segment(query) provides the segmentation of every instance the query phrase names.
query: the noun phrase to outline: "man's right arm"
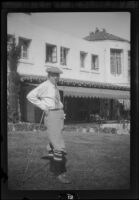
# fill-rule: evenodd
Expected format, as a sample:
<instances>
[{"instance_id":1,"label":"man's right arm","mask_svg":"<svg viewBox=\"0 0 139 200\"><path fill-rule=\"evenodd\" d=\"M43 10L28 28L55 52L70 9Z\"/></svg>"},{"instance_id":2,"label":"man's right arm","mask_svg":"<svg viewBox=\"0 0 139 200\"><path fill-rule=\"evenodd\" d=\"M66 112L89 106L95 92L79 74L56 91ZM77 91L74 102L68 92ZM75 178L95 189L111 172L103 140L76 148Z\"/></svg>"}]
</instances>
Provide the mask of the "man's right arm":
<instances>
[{"instance_id":1,"label":"man's right arm","mask_svg":"<svg viewBox=\"0 0 139 200\"><path fill-rule=\"evenodd\" d=\"M33 104L40 108L42 110L48 110L48 107L45 105L44 104L41 99L41 91L43 91L45 87L45 92L47 89L46 84L43 83L41 84L30 92L28 94L26 98L29 100L27 101L29 101Z\"/></svg>"}]
</instances>

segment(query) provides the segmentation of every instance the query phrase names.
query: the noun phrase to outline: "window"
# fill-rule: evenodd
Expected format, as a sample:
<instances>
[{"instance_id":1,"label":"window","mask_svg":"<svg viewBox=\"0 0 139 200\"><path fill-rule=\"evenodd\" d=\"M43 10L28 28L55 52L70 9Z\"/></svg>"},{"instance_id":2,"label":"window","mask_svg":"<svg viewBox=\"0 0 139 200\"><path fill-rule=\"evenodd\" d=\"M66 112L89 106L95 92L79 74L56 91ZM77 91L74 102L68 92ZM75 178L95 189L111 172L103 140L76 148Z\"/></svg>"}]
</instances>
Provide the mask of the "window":
<instances>
[{"instance_id":1,"label":"window","mask_svg":"<svg viewBox=\"0 0 139 200\"><path fill-rule=\"evenodd\" d=\"M80 66L81 68L85 68L85 61L87 54L87 53L81 51L80 54Z\"/></svg>"},{"instance_id":2,"label":"window","mask_svg":"<svg viewBox=\"0 0 139 200\"><path fill-rule=\"evenodd\" d=\"M57 49L56 45L48 44L46 44L46 62L56 63L57 61Z\"/></svg>"},{"instance_id":3,"label":"window","mask_svg":"<svg viewBox=\"0 0 139 200\"><path fill-rule=\"evenodd\" d=\"M68 57L68 55L69 49L64 47L61 47L60 50L60 64L63 65L67 65Z\"/></svg>"},{"instance_id":4,"label":"window","mask_svg":"<svg viewBox=\"0 0 139 200\"><path fill-rule=\"evenodd\" d=\"M14 40L14 36L9 34L7 36L7 51L10 51L11 47L11 45L12 45L14 41L12 40Z\"/></svg>"},{"instance_id":5,"label":"window","mask_svg":"<svg viewBox=\"0 0 139 200\"><path fill-rule=\"evenodd\" d=\"M111 49L110 51L110 55L111 69L111 74L120 75L122 71L122 53L123 51L119 49Z\"/></svg>"},{"instance_id":6,"label":"window","mask_svg":"<svg viewBox=\"0 0 139 200\"><path fill-rule=\"evenodd\" d=\"M8 34L7 37L7 43L10 44L14 41L13 40L14 36L10 34Z\"/></svg>"},{"instance_id":7,"label":"window","mask_svg":"<svg viewBox=\"0 0 139 200\"><path fill-rule=\"evenodd\" d=\"M19 37L19 45L21 49L21 58L24 59L28 59L29 57L29 48L31 40L24 38Z\"/></svg>"},{"instance_id":8,"label":"window","mask_svg":"<svg viewBox=\"0 0 139 200\"><path fill-rule=\"evenodd\" d=\"M98 70L99 68L99 64L98 55L92 55L91 60L91 69L94 70Z\"/></svg>"},{"instance_id":9,"label":"window","mask_svg":"<svg viewBox=\"0 0 139 200\"><path fill-rule=\"evenodd\" d=\"M128 51L128 77L130 80L130 51Z\"/></svg>"}]
</instances>

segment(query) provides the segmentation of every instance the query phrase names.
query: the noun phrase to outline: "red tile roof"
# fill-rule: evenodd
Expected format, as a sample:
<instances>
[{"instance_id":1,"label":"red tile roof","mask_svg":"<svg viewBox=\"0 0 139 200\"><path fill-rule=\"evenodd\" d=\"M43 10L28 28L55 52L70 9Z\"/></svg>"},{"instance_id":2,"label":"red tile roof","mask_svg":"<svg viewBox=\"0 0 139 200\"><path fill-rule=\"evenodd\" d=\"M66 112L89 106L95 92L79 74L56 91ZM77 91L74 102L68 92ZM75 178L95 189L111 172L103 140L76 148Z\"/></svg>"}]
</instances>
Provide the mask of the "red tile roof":
<instances>
[{"instance_id":1,"label":"red tile roof","mask_svg":"<svg viewBox=\"0 0 139 200\"><path fill-rule=\"evenodd\" d=\"M100 30L96 28L96 31L95 32L91 32L90 35L87 36L82 39L84 39L89 41L93 41L108 40L114 40L119 41L130 42L127 40L122 38L106 32L106 31L104 28L101 32Z\"/></svg>"}]
</instances>

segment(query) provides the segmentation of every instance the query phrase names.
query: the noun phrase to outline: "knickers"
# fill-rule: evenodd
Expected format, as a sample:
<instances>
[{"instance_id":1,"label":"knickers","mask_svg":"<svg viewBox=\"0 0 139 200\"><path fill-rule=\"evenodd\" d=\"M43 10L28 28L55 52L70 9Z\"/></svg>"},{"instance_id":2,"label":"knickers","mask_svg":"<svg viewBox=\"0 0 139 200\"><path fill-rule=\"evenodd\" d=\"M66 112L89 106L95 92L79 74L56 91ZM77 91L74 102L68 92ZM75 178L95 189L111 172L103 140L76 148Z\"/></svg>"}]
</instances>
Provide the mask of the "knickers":
<instances>
[{"instance_id":1,"label":"knickers","mask_svg":"<svg viewBox=\"0 0 139 200\"><path fill-rule=\"evenodd\" d=\"M64 122L64 114L63 110L58 110L60 111L50 111L46 117L45 118L45 124L47 128L47 131L49 142L48 146L47 144L48 156L50 156L51 157L50 162L50 170L54 172L55 175L58 175L64 172L66 172L66 160L65 156L66 154L65 145L62 133Z\"/></svg>"}]
</instances>

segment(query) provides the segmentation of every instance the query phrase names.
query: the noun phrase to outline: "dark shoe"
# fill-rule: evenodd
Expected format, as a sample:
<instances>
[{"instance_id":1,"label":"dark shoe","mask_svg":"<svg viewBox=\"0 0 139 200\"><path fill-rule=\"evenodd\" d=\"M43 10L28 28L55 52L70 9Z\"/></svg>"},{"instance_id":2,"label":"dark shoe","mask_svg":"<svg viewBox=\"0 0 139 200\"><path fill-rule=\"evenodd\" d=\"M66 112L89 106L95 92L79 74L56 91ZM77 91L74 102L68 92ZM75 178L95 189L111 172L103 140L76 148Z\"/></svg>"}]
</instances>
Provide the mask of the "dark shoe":
<instances>
[{"instance_id":1,"label":"dark shoe","mask_svg":"<svg viewBox=\"0 0 139 200\"><path fill-rule=\"evenodd\" d=\"M60 182L65 184L69 184L70 182L70 181L66 175L65 173L58 175L57 177Z\"/></svg>"},{"instance_id":2,"label":"dark shoe","mask_svg":"<svg viewBox=\"0 0 139 200\"><path fill-rule=\"evenodd\" d=\"M53 157L49 155L47 155L40 158L46 160L51 160Z\"/></svg>"}]
</instances>

